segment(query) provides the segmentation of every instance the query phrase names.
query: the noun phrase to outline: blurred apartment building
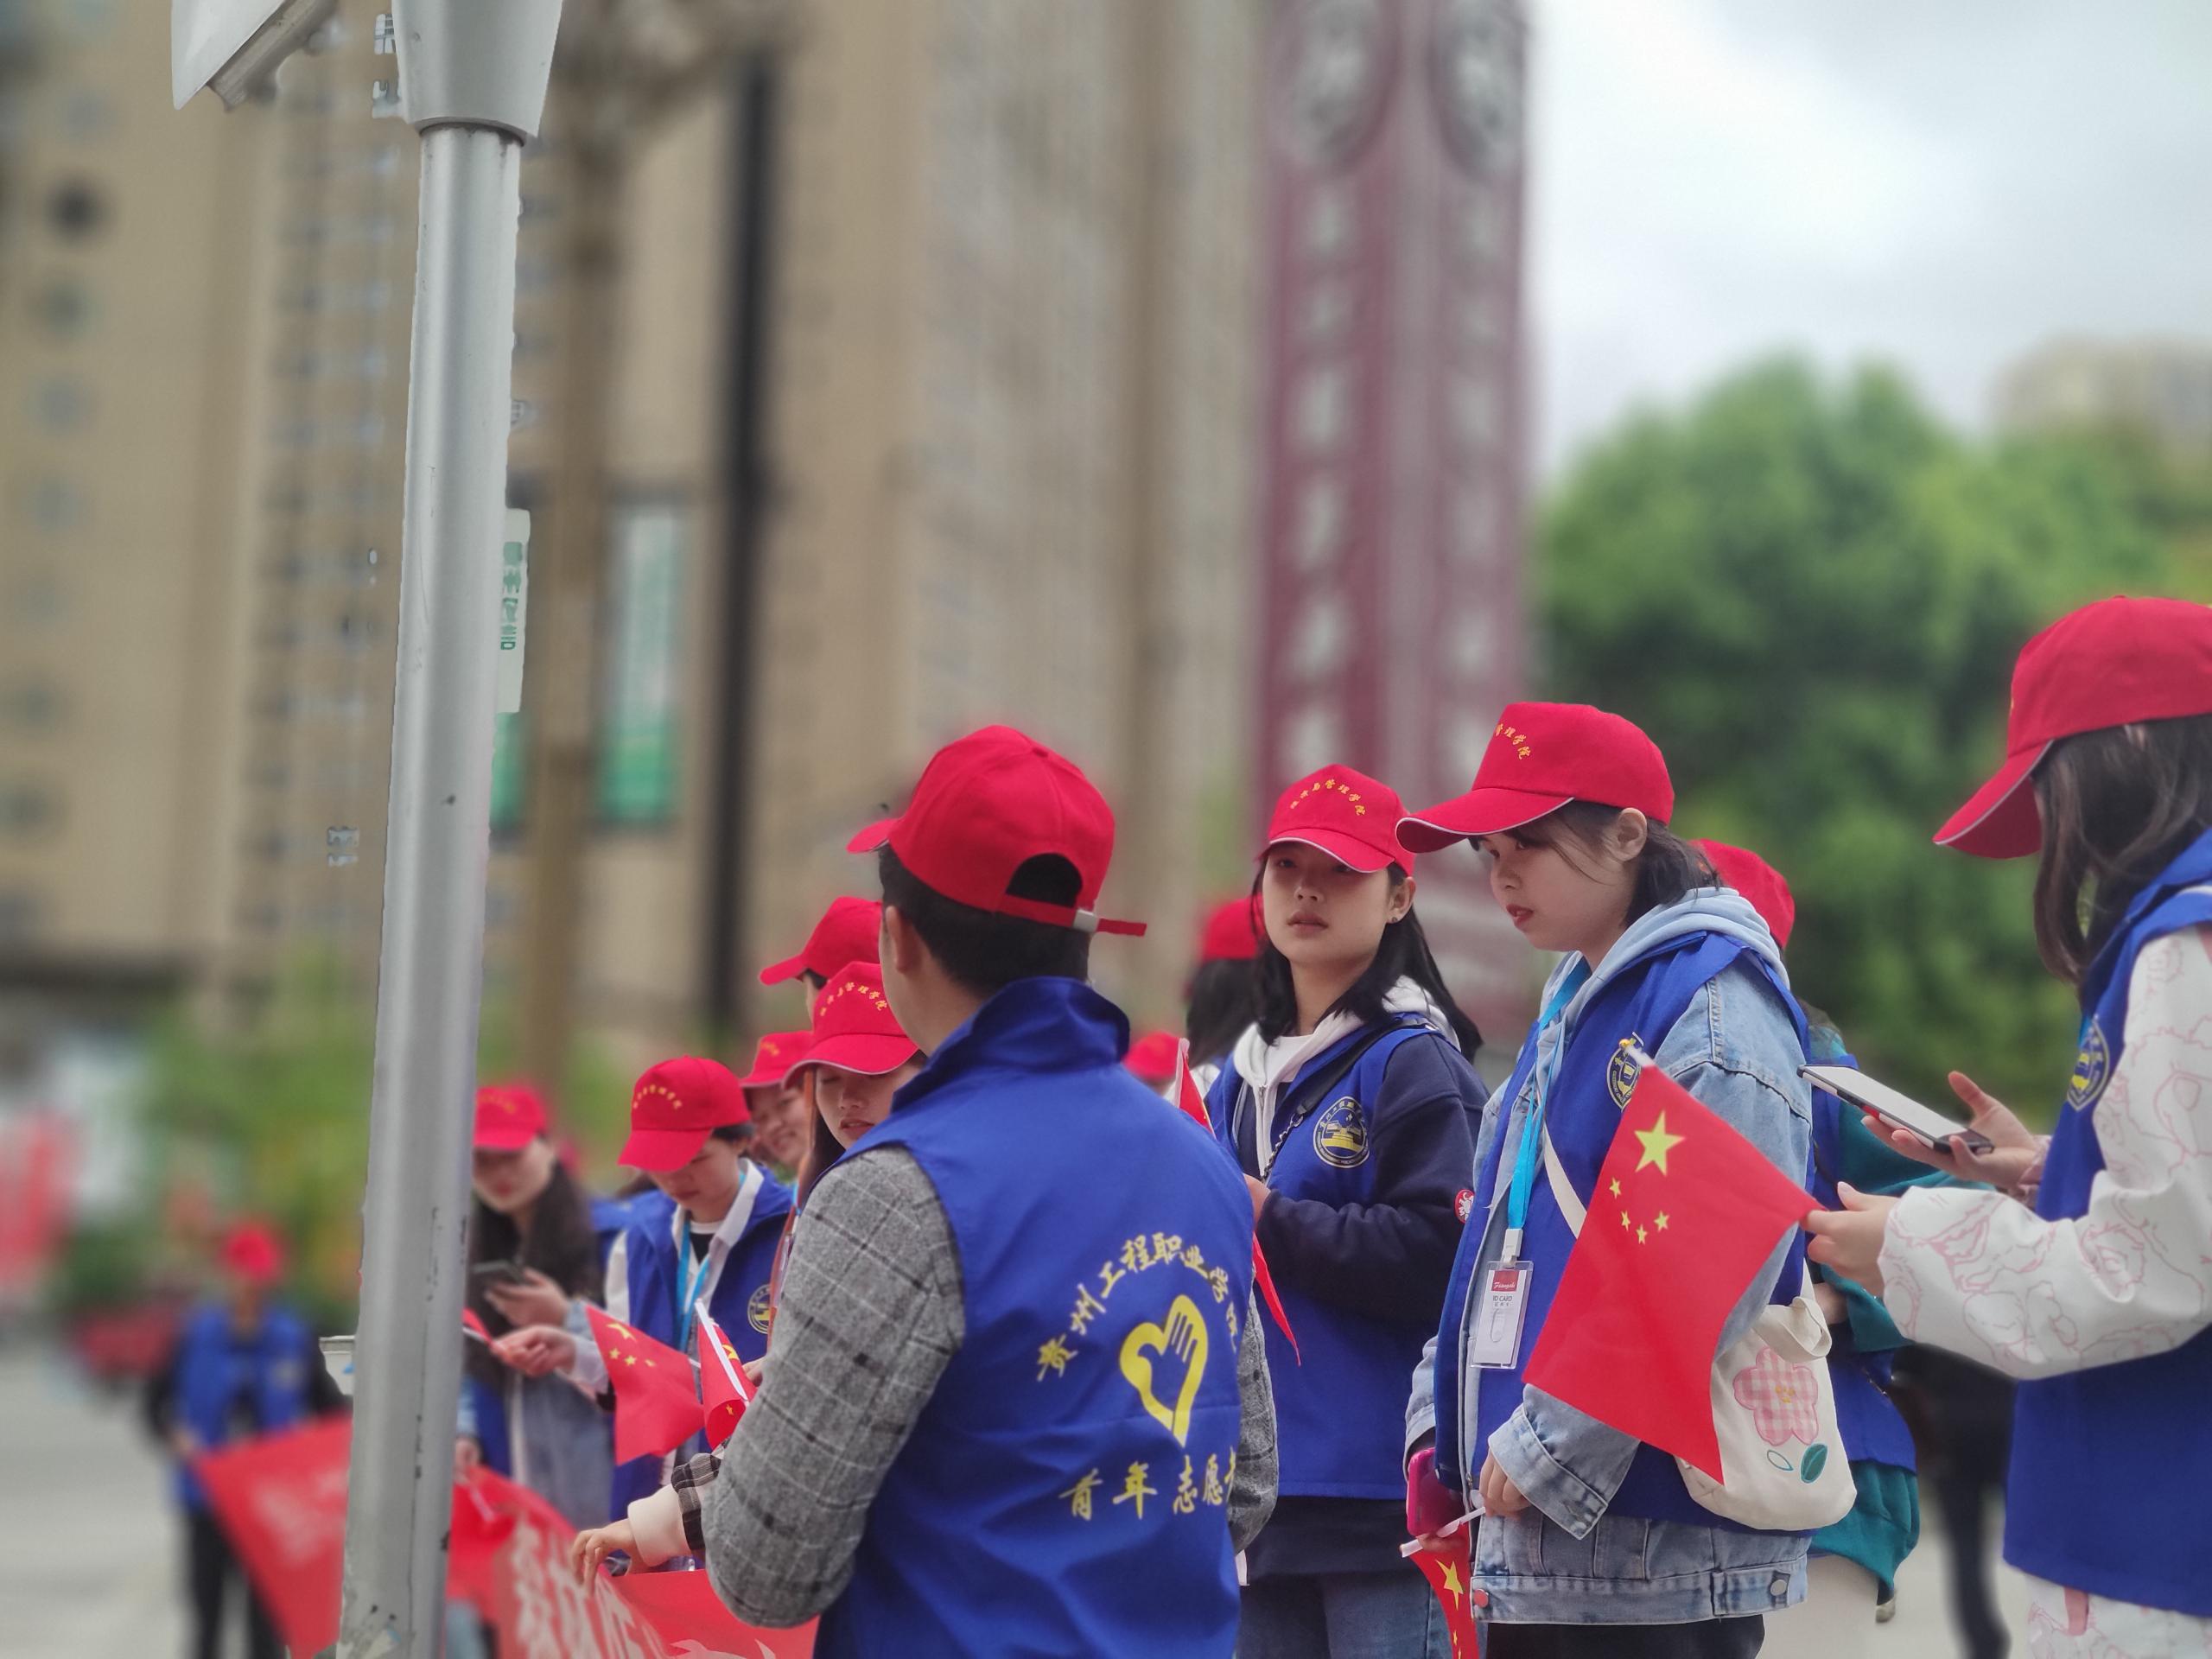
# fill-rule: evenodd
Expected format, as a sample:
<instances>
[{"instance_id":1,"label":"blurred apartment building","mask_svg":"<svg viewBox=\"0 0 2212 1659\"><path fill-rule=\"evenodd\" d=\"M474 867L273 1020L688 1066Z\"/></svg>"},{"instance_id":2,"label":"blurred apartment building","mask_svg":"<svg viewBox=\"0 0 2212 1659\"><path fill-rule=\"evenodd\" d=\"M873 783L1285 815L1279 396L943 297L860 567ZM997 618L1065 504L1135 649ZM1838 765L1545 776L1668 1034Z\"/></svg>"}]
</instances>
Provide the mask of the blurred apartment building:
<instances>
[{"instance_id":1,"label":"blurred apartment building","mask_svg":"<svg viewBox=\"0 0 2212 1659\"><path fill-rule=\"evenodd\" d=\"M1113 908L1154 921L1150 940L1101 948L1101 976L1140 1009L1164 1013L1180 985L1193 910L1244 864L1249 767L1262 0L1040 6L1026 0L797 0L776 43L657 127L620 204L605 604L593 624L600 775L584 866L576 1020L627 1062L697 1040L721 1018L753 1029L802 1018L796 996L753 987L751 969L793 946L825 898L872 877L842 846L947 736L991 718L1017 721L1091 767L1121 813ZM167 8L132 0L0 0L0 1031L35 1036L125 1016L179 990L227 1017L251 1018L298 963L335 960L366 1003L377 966L415 226L415 136L371 114L372 3L346 0L319 53L289 64L272 101L226 118L209 99L168 109ZM524 175L510 499L556 513L568 188L559 98ZM535 613L522 710L500 732L486 962L491 1005L512 997L527 924L531 712L559 662Z\"/></svg>"},{"instance_id":2,"label":"blurred apartment building","mask_svg":"<svg viewBox=\"0 0 2212 1659\"><path fill-rule=\"evenodd\" d=\"M2181 457L2212 456L2212 341L2174 340L2113 340L2069 337L2051 342L2021 359L2001 375L1993 400L1997 423L2008 429L2031 430L2099 426L2135 429Z\"/></svg>"}]
</instances>

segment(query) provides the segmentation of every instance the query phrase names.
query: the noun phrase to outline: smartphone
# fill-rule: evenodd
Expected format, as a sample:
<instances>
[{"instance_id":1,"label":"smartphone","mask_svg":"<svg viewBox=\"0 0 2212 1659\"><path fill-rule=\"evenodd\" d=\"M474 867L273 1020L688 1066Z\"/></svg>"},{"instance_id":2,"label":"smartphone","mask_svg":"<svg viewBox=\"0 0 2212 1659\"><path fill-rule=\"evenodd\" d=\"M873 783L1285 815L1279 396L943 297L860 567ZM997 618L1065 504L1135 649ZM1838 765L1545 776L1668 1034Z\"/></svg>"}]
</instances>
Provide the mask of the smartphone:
<instances>
[{"instance_id":1,"label":"smartphone","mask_svg":"<svg viewBox=\"0 0 2212 1659\"><path fill-rule=\"evenodd\" d=\"M525 1283L525 1273L518 1262L506 1259L493 1259L473 1264L470 1269L472 1274L497 1274L504 1283Z\"/></svg>"},{"instance_id":2,"label":"smartphone","mask_svg":"<svg viewBox=\"0 0 2212 1659\"><path fill-rule=\"evenodd\" d=\"M1908 1131L1932 1150L1940 1150L1955 1140L1978 1154L1993 1151L1993 1143L1980 1133L1850 1067L1816 1065L1802 1067L1799 1074L1815 1085L1873 1116L1885 1123Z\"/></svg>"}]
</instances>

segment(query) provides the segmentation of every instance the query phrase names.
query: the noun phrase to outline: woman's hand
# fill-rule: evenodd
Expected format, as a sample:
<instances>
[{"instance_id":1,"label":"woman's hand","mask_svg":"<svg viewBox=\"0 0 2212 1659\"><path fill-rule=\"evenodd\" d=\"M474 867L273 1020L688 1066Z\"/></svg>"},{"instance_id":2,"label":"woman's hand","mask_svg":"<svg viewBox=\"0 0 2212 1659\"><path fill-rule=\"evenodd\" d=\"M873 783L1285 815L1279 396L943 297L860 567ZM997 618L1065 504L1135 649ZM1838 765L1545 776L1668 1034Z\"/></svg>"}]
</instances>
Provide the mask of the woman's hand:
<instances>
[{"instance_id":1,"label":"woman's hand","mask_svg":"<svg viewBox=\"0 0 2212 1659\"><path fill-rule=\"evenodd\" d=\"M1824 1280L1815 1281L1813 1287L1814 1298L1825 1323L1832 1326L1846 1325L1849 1318L1849 1306L1843 1294L1834 1284Z\"/></svg>"},{"instance_id":2,"label":"woman's hand","mask_svg":"<svg viewBox=\"0 0 2212 1659\"><path fill-rule=\"evenodd\" d=\"M533 1325L509 1333L492 1342L490 1351L503 1363L527 1376L537 1377L573 1368L577 1352L576 1338L567 1331L547 1325Z\"/></svg>"},{"instance_id":3,"label":"woman's hand","mask_svg":"<svg viewBox=\"0 0 2212 1659\"><path fill-rule=\"evenodd\" d=\"M1251 1201L1255 1224L1271 1190L1262 1182L1247 1174L1245 1179Z\"/></svg>"},{"instance_id":4,"label":"woman's hand","mask_svg":"<svg viewBox=\"0 0 2212 1659\"><path fill-rule=\"evenodd\" d=\"M1933 1149L1909 1131L1894 1128L1869 1115L1866 1125L1877 1138L1913 1160L1930 1166L1958 1179L1984 1183L2008 1192L2018 1185L2042 1154L2043 1141L1998 1099L1988 1094L1963 1072L1953 1071L1948 1076L1951 1088L1971 1113L1969 1126L1993 1143L1987 1154L1976 1154L1955 1138Z\"/></svg>"},{"instance_id":5,"label":"woman's hand","mask_svg":"<svg viewBox=\"0 0 2212 1659\"><path fill-rule=\"evenodd\" d=\"M739 1367L747 1382L757 1389L765 1369L767 1357L764 1357L745 1362Z\"/></svg>"},{"instance_id":6,"label":"woman's hand","mask_svg":"<svg viewBox=\"0 0 2212 1659\"><path fill-rule=\"evenodd\" d=\"M634 1558L637 1547L632 1525L626 1517L604 1527L580 1532L571 1544L571 1563L579 1583L588 1585L607 1555L620 1551Z\"/></svg>"},{"instance_id":7,"label":"woman's hand","mask_svg":"<svg viewBox=\"0 0 2212 1659\"><path fill-rule=\"evenodd\" d=\"M1479 1492L1485 1514L1491 1516L1506 1516L1522 1512L1529 1507L1529 1501L1506 1474L1493 1454L1487 1454L1479 1478Z\"/></svg>"},{"instance_id":8,"label":"woman's hand","mask_svg":"<svg viewBox=\"0 0 2212 1659\"><path fill-rule=\"evenodd\" d=\"M1806 1253L1809 1260L1858 1283L1878 1296L1884 1286L1878 1263L1888 1218L1898 1201L1896 1198L1866 1195L1847 1184L1839 1184L1838 1193L1842 1208L1835 1211L1812 1210L1801 1224L1812 1239Z\"/></svg>"},{"instance_id":9,"label":"woman's hand","mask_svg":"<svg viewBox=\"0 0 2212 1659\"><path fill-rule=\"evenodd\" d=\"M537 1269L530 1268L521 1283L494 1281L486 1287L486 1298L515 1327L538 1325L561 1326L567 1322L570 1299L550 1276Z\"/></svg>"}]
</instances>

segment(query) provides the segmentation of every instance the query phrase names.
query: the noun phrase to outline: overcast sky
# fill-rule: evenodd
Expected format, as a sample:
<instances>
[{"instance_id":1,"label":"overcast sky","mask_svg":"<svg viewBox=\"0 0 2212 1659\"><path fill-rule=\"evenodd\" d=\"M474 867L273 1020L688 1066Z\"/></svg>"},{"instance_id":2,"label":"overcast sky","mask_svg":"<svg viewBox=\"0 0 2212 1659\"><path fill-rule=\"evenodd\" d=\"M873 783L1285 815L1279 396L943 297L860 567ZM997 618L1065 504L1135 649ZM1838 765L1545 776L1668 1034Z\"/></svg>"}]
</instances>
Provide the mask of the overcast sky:
<instances>
[{"instance_id":1,"label":"overcast sky","mask_svg":"<svg viewBox=\"0 0 2212 1659\"><path fill-rule=\"evenodd\" d=\"M1531 275L1540 471L1545 475L1639 402L1677 400L1731 367L1775 347L1798 347L1832 366L1875 356L1902 366L1948 416L1979 426L1994 375L2024 350L2057 334L2212 335L2212 0L1532 0Z\"/></svg>"}]
</instances>

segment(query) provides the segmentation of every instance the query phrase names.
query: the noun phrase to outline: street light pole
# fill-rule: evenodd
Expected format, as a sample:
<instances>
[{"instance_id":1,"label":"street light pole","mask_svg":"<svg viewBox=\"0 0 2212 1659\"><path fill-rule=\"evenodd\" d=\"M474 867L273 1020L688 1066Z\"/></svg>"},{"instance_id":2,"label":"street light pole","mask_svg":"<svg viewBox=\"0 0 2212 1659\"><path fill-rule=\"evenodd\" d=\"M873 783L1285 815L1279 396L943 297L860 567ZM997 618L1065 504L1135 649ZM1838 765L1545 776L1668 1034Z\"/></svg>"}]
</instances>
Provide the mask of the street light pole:
<instances>
[{"instance_id":1,"label":"street light pole","mask_svg":"<svg viewBox=\"0 0 2212 1659\"><path fill-rule=\"evenodd\" d=\"M340 1636L343 1659L436 1659L442 1637L459 1377L469 1135L480 999L491 772L522 143L538 129L550 74L561 0L394 0L399 105L423 141L418 249L410 366L392 757Z\"/></svg>"}]
</instances>

